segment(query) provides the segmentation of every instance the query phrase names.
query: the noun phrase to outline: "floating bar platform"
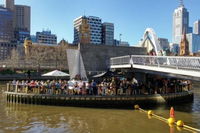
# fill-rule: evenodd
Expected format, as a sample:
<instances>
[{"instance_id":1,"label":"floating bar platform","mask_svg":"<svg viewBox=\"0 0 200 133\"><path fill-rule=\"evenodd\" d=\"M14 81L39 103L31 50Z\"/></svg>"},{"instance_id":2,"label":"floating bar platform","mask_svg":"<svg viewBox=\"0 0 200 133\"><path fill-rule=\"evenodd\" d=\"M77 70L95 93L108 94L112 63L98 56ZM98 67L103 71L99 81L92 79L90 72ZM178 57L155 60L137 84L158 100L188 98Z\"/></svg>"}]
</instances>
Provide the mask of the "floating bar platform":
<instances>
[{"instance_id":1,"label":"floating bar platform","mask_svg":"<svg viewBox=\"0 0 200 133\"><path fill-rule=\"evenodd\" d=\"M143 105L148 105L167 104L184 103L193 101L193 93L191 92L184 92L176 93L164 94L144 95L136 95L126 96L122 95L112 96L103 96L83 95L60 95L40 94L28 94L24 93L8 92L4 92L6 95L7 102L12 103L28 104L43 105L64 106L68 106L89 107L95 107L122 108L129 108L134 107L132 106L136 104Z\"/></svg>"}]
</instances>

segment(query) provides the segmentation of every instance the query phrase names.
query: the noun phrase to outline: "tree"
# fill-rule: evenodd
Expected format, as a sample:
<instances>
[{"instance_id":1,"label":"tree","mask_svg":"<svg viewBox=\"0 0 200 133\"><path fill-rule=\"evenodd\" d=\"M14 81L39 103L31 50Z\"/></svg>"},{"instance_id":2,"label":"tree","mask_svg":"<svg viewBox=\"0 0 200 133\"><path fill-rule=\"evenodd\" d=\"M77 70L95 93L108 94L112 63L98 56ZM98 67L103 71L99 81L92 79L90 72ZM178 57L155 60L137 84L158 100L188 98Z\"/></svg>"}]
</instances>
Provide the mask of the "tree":
<instances>
[{"instance_id":1,"label":"tree","mask_svg":"<svg viewBox=\"0 0 200 133\"><path fill-rule=\"evenodd\" d=\"M20 62L19 64L20 60L20 57L19 52L15 49L14 48L11 52L11 55L9 60L8 61L9 64L12 70L14 71L15 68L20 67Z\"/></svg>"},{"instance_id":2,"label":"tree","mask_svg":"<svg viewBox=\"0 0 200 133\"><path fill-rule=\"evenodd\" d=\"M45 60L46 57L48 57L47 52L48 49L45 47L40 47L34 46L33 48L32 46L31 53L30 51L28 58L27 56L27 60L26 60L29 65L30 63L33 68L36 67L38 72L40 71L41 65Z\"/></svg>"},{"instance_id":3,"label":"tree","mask_svg":"<svg viewBox=\"0 0 200 133\"><path fill-rule=\"evenodd\" d=\"M56 47L56 54L55 52L56 60L56 67L57 65L60 70L61 70L61 69L66 67L67 65L67 52L66 54L67 47L64 45L58 45L60 46Z\"/></svg>"}]
</instances>

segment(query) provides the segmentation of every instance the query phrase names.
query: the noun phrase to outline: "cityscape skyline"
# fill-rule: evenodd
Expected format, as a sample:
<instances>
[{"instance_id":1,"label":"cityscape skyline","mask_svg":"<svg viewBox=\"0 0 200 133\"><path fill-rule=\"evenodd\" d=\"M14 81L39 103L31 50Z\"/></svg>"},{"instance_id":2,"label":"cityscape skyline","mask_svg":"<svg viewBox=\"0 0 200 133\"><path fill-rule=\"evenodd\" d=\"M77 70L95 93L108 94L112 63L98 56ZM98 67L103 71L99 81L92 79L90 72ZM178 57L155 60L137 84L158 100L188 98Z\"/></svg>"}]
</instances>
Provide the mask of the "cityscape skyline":
<instances>
[{"instance_id":1,"label":"cityscape skyline","mask_svg":"<svg viewBox=\"0 0 200 133\"><path fill-rule=\"evenodd\" d=\"M83 2L79 0L72 1L70 0L60 0L58 4L56 1L49 1L47 6L46 1L32 0L28 1L24 0L16 0L16 4L21 4L31 6L31 34L35 34L37 31L41 31L43 29L49 29L58 36L58 41L64 38L66 40L73 43L73 20L78 17L82 15L87 15L100 17L105 22L113 22L115 25L115 39L119 39L119 35L122 34L122 40L127 41L132 45L134 44L138 44L138 42L142 37L145 29L149 27L154 29L158 36L162 38L167 38L171 43L172 37L172 15L174 11L179 5L179 0L169 0L168 2L164 1L156 0L152 2L142 1L137 0L133 2L129 0L127 0L124 2L111 0L108 2L104 0L100 2L98 1L92 5L91 0L87 0ZM184 5L190 13L190 19L189 26L193 26L193 24L196 20L200 19L200 14L197 14L200 10L198 7L200 1L196 0L192 2L184 0ZM166 10L160 12L160 7L166 7ZM55 9L55 5L57 10L50 10L50 8ZM0 4L4 4L1 0ZM70 6L64 7L70 4ZM157 12L159 9L159 15ZM76 3L80 3L77 5ZM98 5L102 4L102 6Z\"/></svg>"}]
</instances>

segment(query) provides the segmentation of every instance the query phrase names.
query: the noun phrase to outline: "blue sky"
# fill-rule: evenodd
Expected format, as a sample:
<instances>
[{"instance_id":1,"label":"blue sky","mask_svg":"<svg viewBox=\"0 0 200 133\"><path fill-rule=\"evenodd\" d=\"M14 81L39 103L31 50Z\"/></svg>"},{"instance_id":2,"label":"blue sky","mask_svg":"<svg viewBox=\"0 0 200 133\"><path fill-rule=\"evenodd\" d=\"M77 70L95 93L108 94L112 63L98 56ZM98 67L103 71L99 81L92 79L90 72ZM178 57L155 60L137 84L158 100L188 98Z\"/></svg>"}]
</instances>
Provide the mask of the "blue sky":
<instances>
[{"instance_id":1,"label":"blue sky","mask_svg":"<svg viewBox=\"0 0 200 133\"><path fill-rule=\"evenodd\" d=\"M113 22L115 25L115 38L119 40L119 34L122 33L122 40L127 41L132 45L137 44L140 39L141 39L146 28L150 27L154 29L158 36L161 37L168 38L171 42L172 30L172 14L175 8L177 8L179 4L179 0L16 0L15 4L20 4L27 5L31 6L31 34L35 34L36 31L41 31L44 29L49 29L58 36L58 40L61 40L63 38L71 42L73 41L73 21L75 18L85 14L85 15L89 16L97 16L101 18L103 22ZM185 7L187 8L190 13L190 26L193 26L193 22L198 19L200 19L200 0L184 0ZM3 0L0 1L3 3Z\"/></svg>"}]
</instances>

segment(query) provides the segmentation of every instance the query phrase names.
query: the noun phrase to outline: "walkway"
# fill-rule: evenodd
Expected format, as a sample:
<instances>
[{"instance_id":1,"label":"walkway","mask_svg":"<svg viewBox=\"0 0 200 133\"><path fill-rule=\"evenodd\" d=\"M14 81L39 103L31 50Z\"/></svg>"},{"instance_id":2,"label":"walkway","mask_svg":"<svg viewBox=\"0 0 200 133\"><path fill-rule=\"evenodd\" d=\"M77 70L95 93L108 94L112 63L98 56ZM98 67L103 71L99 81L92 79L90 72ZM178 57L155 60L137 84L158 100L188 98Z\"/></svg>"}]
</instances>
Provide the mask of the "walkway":
<instances>
[{"instance_id":1,"label":"walkway","mask_svg":"<svg viewBox=\"0 0 200 133\"><path fill-rule=\"evenodd\" d=\"M169 56L154 56L136 55L132 55L130 56L126 56L111 58L110 61L110 68L114 69L121 68L134 68L138 69L147 70L165 73L169 73L173 74L182 75L200 78L200 57L187 57Z\"/></svg>"}]
</instances>

